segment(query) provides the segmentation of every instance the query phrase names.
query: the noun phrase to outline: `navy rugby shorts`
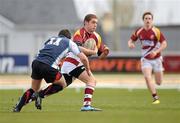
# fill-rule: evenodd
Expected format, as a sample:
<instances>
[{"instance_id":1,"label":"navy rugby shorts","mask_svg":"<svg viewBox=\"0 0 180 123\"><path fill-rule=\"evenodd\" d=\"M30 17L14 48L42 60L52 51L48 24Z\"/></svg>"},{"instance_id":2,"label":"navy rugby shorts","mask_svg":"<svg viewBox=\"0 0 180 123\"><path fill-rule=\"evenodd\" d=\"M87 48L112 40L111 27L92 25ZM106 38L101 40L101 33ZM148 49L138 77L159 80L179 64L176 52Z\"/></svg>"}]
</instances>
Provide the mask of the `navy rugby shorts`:
<instances>
[{"instance_id":1,"label":"navy rugby shorts","mask_svg":"<svg viewBox=\"0 0 180 123\"><path fill-rule=\"evenodd\" d=\"M55 69L49 65L36 60L35 59L32 63L32 71L31 78L37 80L39 80L44 79L47 83L51 83L55 82L55 81L60 79L62 75L57 69Z\"/></svg>"}]
</instances>

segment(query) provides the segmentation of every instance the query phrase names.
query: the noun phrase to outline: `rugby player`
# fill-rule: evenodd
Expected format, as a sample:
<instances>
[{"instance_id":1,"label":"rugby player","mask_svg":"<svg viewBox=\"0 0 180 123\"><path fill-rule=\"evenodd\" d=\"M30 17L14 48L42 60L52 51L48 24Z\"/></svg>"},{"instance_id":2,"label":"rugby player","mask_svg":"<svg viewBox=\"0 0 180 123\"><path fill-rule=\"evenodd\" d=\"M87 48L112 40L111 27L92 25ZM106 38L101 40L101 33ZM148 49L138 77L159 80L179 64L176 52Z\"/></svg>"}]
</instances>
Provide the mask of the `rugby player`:
<instances>
[{"instance_id":1,"label":"rugby player","mask_svg":"<svg viewBox=\"0 0 180 123\"><path fill-rule=\"evenodd\" d=\"M71 40L70 41L71 35L69 31L70 30L64 29L59 32L58 36L52 37L47 40L44 45L44 48L41 49L35 59L32 63L32 75L31 73L32 83L31 88L25 91L25 92L20 99L16 105L13 109L13 112L20 112L23 106L27 104L33 100L35 100L35 105L37 109L41 109L41 95L50 95L58 92L64 89L67 85L63 75L59 71L59 61L62 59L70 52L79 58L83 65L84 74L88 76L92 75L91 74L89 66L89 62L86 56L81 52L76 44ZM43 78L47 83L52 83L52 84L42 91L39 92L39 91L41 84Z\"/></svg>"},{"instance_id":2,"label":"rugby player","mask_svg":"<svg viewBox=\"0 0 180 123\"><path fill-rule=\"evenodd\" d=\"M106 58L109 53L109 48L105 45L103 43L101 37L96 31L98 20L97 16L94 14L87 14L84 19L84 26L76 31L73 37L73 41L78 45L81 50L86 56L90 56L95 55L97 54L100 59L102 59ZM86 83L86 85L84 93L83 108L82 106L81 111L93 111L100 110L102 109L98 109L91 106L92 99L94 90L96 85L96 81L94 76L91 71L91 77L90 75L91 81L87 82L87 81L84 76L83 78L85 79L79 79ZM61 71L64 74L73 75L69 72L75 69L77 67L81 66L82 64L79 58L74 55L75 54L69 53L65 59L62 66ZM87 40L95 40L96 44L95 49L93 50L85 48L83 45ZM76 78L78 77L74 76L72 77L76 77Z\"/></svg>"},{"instance_id":3,"label":"rugby player","mask_svg":"<svg viewBox=\"0 0 180 123\"><path fill-rule=\"evenodd\" d=\"M142 15L142 19L144 23L144 26L141 27L136 30L132 35L129 41L128 42L128 47L132 49L133 48L135 47L135 43L139 38L139 42L140 40L142 46L141 48L142 52L141 63L141 69L145 79L147 86L151 93L153 98L153 103L151 104L159 104L160 102L159 97L156 90L154 83L152 81L152 72L154 72L156 84L159 85L161 85L163 77L163 63L162 65L163 60L161 54L161 53L167 46L167 42L164 36L160 30L160 29L154 26L153 25L153 14L150 12L146 12Z\"/></svg>"}]
</instances>

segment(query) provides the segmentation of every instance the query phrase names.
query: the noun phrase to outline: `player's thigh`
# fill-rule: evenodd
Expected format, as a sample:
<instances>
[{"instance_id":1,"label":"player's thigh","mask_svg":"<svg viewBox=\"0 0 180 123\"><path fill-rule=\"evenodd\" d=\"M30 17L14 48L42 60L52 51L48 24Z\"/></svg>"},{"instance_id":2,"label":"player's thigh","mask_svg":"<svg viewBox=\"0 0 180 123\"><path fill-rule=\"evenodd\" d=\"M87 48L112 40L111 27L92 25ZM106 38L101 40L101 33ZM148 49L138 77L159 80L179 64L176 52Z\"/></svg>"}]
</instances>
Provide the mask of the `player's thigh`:
<instances>
[{"instance_id":1,"label":"player's thigh","mask_svg":"<svg viewBox=\"0 0 180 123\"><path fill-rule=\"evenodd\" d=\"M62 74L63 73L59 73L61 72L53 68L51 70L50 68L47 72L45 77L43 78L45 79L47 83L52 83L60 85L64 88L68 85L66 83L64 77Z\"/></svg>"},{"instance_id":2,"label":"player's thigh","mask_svg":"<svg viewBox=\"0 0 180 123\"><path fill-rule=\"evenodd\" d=\"M145 77L151 78L152 74L152 66L151 61L144 59L142 60L141 61L141 69L144 76Z\"/></svg>"},{"instance_id":3,"label":"player's thigh","mask_svg":"<svg viewBox=\"0 0 180 123\"><path fill-rule=\"evenodd\" d=\"M63 88L67 87L67 84L63 75L61 75L61 77L53 82L55 84L61 85Z\"/></svg>"},{"instance_id":4,"label":"player's thigh","mask_svg":"<svg viewBox=\"0 0 180 123\"><path fill-rule=\"evenodd\" d=\"M79 75L78 79L87 84L94 86L96 85L96 82L95 78L91 72L91 75L89 76L86 71L84 71Z\"/></svg>"},{"instance_id":5,"label":"player's thigh","mask_svg":"<svg viewBox=\"0 0 180 123\"><path fill-rule=\"evenodd\" d=\"M60 71L49 66L46 66L46 68L44 68L43 75L43 77L47 83L52 83L57 84L63 86L64 89L67 85L63 76L60 72Z\"/></svg>"},{"instance_id":6,"label":"player's thigh","mask_svg":"<svg viewBox=\"0 0 180 123\"><path fill-rule=\"evenodd\" d=\"M153 65L154 72L160 72L164 71L163 63L162 62L162 58L156 58L158 59L154 60Z\"/></svg>"},{"instance_id":7,"label":"player's thigh","mask_svg":"<svg viewBox=\"0 0 180 123\"><path fill-rule=\"evenodd\" d=\"M152 76L152 68L150 67L146 67L142 69L142 72L145 78L151 78Z\"/></svg>"}]
</instances>

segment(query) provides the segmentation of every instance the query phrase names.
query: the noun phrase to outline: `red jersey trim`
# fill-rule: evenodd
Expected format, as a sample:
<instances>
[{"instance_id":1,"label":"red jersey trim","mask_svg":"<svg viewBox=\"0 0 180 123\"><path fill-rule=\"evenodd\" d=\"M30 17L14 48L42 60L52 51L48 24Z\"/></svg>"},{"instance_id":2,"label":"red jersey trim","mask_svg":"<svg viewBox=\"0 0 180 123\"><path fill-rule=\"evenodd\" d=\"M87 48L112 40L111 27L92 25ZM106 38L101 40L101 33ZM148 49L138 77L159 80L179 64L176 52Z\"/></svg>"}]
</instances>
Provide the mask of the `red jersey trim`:
<instances>
[{"instance_id":1,"label":"red jersey trim","mask_svg":"<svg viewBox=\"0 0 180 123\"><path fill-rule=\"evenodd\" d=\"M67 57L67 59L66 57L64 61L69 62L77 66L79 63L80 62L75 59L70 57Z\"/></svg>"}]
</instances>

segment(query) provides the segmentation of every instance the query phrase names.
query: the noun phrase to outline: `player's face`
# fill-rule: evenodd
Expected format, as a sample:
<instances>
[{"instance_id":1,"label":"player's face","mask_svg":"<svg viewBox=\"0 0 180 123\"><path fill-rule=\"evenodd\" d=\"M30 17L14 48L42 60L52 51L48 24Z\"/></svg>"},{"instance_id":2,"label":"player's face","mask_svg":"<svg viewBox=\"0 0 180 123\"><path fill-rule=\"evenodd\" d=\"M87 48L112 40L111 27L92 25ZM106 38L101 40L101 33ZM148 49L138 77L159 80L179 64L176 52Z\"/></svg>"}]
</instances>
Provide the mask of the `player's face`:
<instances>
[{"instance_id":1,"label":"player's face","mask_svg":"<svg viewBox=\"0 0 180 123\"><path fill-rule=\"evenodd\" d=\"M144 20L144 25L147 27L151 27L153 24L153 19L151 15L145 15L144 19L143 22Z\"/></svg>"},{"instance_id":2,"label":"player's face","mask_svg":"<svg viewBox=\"0 0 180 123\"><path fill-rule=\"evenodd\" d=\"M97 22L99 21L95 18L91 19L89 22L85 22L85 28L86 28L88 32L92 33L96 30L97 26Z\"/></svg>"}]
</instances>

